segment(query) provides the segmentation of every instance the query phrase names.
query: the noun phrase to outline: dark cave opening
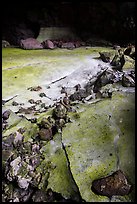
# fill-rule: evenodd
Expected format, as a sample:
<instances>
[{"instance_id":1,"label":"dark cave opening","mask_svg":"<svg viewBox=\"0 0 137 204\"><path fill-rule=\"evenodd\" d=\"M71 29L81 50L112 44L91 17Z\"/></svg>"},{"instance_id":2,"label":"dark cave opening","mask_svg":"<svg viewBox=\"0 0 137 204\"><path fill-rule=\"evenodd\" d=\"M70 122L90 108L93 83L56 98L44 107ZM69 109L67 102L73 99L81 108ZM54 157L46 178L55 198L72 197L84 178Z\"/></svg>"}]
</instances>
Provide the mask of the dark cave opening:
<instances>
[{"instance_id":1,"label":"dark cave opening","mask_svg":"<svg viewBox=\"0 0 137 204\"><path fill-rule=\"evenodd\" d=\"M60 1L58 2L50 1L44 2L38 1L31 4L22 4L20 7L18 4L7 7L5 11L2 16L3 20L2 31L2 39L10 42L8 43L15 45L19 45L20 39L25 39L30 37L37 38L39 34L41 27L71 27L78 37L84 41L90 38L94 37L98 37L113 42L113 43L126 44L130 42L134 43L135 39L135 2L91 2L81 1L77 2L69 1Z\"/></svg>"}]
</instances>

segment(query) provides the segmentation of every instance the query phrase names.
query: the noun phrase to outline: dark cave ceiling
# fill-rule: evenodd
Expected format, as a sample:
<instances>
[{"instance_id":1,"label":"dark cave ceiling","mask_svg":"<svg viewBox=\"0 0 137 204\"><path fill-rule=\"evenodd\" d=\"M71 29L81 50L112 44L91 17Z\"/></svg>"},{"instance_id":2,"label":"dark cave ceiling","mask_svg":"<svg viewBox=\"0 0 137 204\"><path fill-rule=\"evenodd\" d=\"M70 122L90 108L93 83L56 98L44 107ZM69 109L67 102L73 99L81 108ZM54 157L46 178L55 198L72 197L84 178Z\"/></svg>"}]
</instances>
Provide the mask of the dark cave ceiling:
<instances>
[{"instance_id":1,"label":"dark cave ceiling","mask_svg":"<svg viewBox=\"0 0 137 204\"><path fill-rule=\"evenodd\" d=\"M135 38L135 2L120 2L115 1L111 2L107 2L77 1L47 1L21 2L14 3L14 5L12 1L3 7L7 8L2 12L2 38L9 40L13 38L13 34L16 38L16 30L28 28L32 31L33 37L37 37L40 27L50 27L54 26L63 27L63 26L74 27L76 32L80 35L80 37L92 35L96 35L100 37L118 41L133 41Z\"/></svg>"}]
</instances>

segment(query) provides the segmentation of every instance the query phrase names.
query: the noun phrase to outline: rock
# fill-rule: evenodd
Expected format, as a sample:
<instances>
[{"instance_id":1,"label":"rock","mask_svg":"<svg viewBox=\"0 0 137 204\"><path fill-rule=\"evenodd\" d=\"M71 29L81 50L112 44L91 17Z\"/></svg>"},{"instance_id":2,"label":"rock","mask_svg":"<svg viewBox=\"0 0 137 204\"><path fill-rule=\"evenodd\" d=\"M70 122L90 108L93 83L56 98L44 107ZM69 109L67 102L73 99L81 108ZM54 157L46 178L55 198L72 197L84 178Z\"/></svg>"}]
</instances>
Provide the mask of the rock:
<instances>
[{"instance_id":1,"label":"rock","mask_svg":"<svg viewBox=\"0 0 137 204\"><path fill-rule=\"evenodd\" d=\"M29 99L28 102L32 104L36 104L35 103L34 99Z\"/></svg>"},{"instance_id":2,"label":"rock","mask_svg":"<svg viewBox=\"0 0 137 204\"><path fill-rule=\"evenodd\" d=\"M134 52L130 54L130 57L135 60L135 52Z\"/></svg>"},{"instance_id":3,"label":"rock","mask_svg":"<svg viewBox=\"0 0 137 204\"><path fill-rule=\"evenodd\" d=\"M21 145L23 141L23 135L17 131L16 130L16 135L14 140L13 143L15 147Z\"/></svg>"},{"instance_id":4,"label":"rock","mask_svg":"<svg viewBox=\"0 0 137 204\"><path fill-rule=\"evenodd\" d=\"M46 94L42 92L42 93L39 94L40 97L46 97Z\"/></svg>"},{"instance_id":5,"label":"rock","mask_svg":"<svg viewBox=\"0 0 137 204\"><path fill-rule=\"evenodd\" d=\"M101 58L103 62L110 62L110 58L111 54L108 52L99 52L100 56L100 58Z\"/></svg>"},{"instance_id":6,"label":"rock","mask_svg":"<svg viewBox=\"0 0 137 204\"><path fill-rule=\"evenodd\" d=\"M24 40L21 40L20 42L20 46L21 48L29 50L34 49L43 49L43 47L40 42L39 42L34 38L28 38Z\"/></svg>"},{"instance_id":7,"label":"rock","mask_svg":"<svg viewBox=\"0 0 137 204\"><path fill-rule=\"evenodd\" d=\"M55 47L61 48L63 43L63 41L61 40L54 40L53 42Z\"/></svg>"},{"instance_id":8,"label":"rock","mask_svg":"<svg viewBox=\"0 0 137 204\"><path fill-rule=\"evenodd\" d=\"M7 11L9 16L8 17L8 21L7 21L5 26L3 26L3 35L4 39L8 40L8 42L12 45L19 46L20 44L20 40L22 39L24 40L28 38L37 38L38 34L39 34L40 26L38 22L30 21L32 20L27 20L23 13L23 17L22 21L18 15L16 16L17 12L13 9L11 7L9 11ZM11 15L11 12L13 12L13 15ZM20 9L18 14L20 14L20 10L21 11Z\"/></svg>"},{"instance_id":9,"label":"rock","mask_svg":"<svg viewBox=\"0 0 137 204\"><path fill-rule=\"evenodd\" d=\"M122 69L125 63L125 59L123 54L120 58L120 66L119 70L117 66L117 70L122 71Z\"/></svg>"},{"instance_id":10,"label":"rock","mask_svg":"<svg viewBox=\"0 0 137 204\"><path fill-rule=\"evenodd\" d=\"M112 89L111 84L108 84L104 86L96 93L96 98L112 98Z\"/></svg>"},{"instance_id":11,"label":"rock","mask_svg":"<svg viewBox=\"0 0 137 204\"><path fill-rule=\"evenodd\" d=\"M128 72L129 76L131 76L135 81L135 71L134 70L130 70L129 74Z\"/></svg>"},{"instance_id":12,"label":"rock","mask_svg":"<svg viewBox=\"0 0 137 204\"><path fill-rule=\"evenodd\" d=\"M25 178L21 178L19 175L18 178L18 183L19 187L24 189L27 190L29 186L29 184L31 180L31 178L27 179Z\"/></svg>"},{"instance_id":13,"label":"rock","mask_svg":"<svg viewBox=\"0 0 137 204\"><path fill-rule=\"evenodd\" d=\"M43 128L39 131L38 135L41 140L48 141L52 139L53 138L52 133L52 129L50 128L47 129Z\"/></svg>"},{"instance_id":14,"label":"rock","mask_svg":"<svg viewBox=\"0 0 137 204\"><path fill-rule=\"evenodd\" d=\"M43 117L40 123L38 123L38 125L40 129L45 128L47 129L52 127L52 123L50 123L48 119L44 117Z\"/></svg>"},{"instance_id":15,"label":"rock","mask_svg":"<svg viewBox=\"0 0 137 204\"><path fill-rule=\"evenodd\" d=\"M94 85L93 90L94 93L96 93L101 89L102 85L101 78L99 78L95 81Z\"/></svg>"},{"instance_id":16,"label":"rock","mask_svg":"<svg viewBox=\"0 0 137 204\"><path fill-rule=\"evenodd\" d=\"M64 105L69 106L70 102L68 97L66 96L64 97L63 98L63 104L66 104Z\"/></svg>"},{"instance_id":17,"label":"rock","mask_svg":"<svg viewBox=\"0 0 137 204\"><path fill-rule=\"evenodd\" d=\"M101 82L102 86L103 86L109 83L113 83L112 82L114 78L114 74L112 69L108 70L106 70L101 77Z\"/></svg>"},{"instance_id":18,"label":"rock","mask_svg":"<svg viewBox=\"0 0 137 204\"><path fill-rule=\"evenodd\" d=\"M11 149L9 150L13 149L13 142L15 138L15 133L13 133L9 134L6 138L3 138L3 143L4 147L2 148L7 149Z\"/></svg>"},{"instance_id":19,"label":"rock","mask_svg":"<svg viewBox=\"0 0 137 204\"><path fill-rule=\"evenodd\" d=\"M135 80L129 75L125 73L124 73L122 77L122 85L125 87L135 87Z\"/></svg>"},{"instance_id":20,"label":"rock","mask_svg":"<svg viewBox=\"0 0 137 204\"><path fill-rule=\"evenodd\" d=\"M106 69L106 70L101 73L101 74L97 76L97 78L93 84L92 87L93 85L93 92L96 93L100 90L102 86L104 86L109 83L112 83L114 78L114 71L111 69ZM87 88L88 89L89 89L88 85Z\"/></svg>"},{"instance_id":21,"label":"rock","mask_svg":"<svg viewBox=\"0 0 137 204\"><path fill-rule=\"evenodd\" d=\"M4 40L2 40L2 48L10 47L10 43L8 41Z\"/></svg>"},{"instance_id":22,"label":"rock","mask_svg":"<svg viewBox=\"0 0 137 204\"><path fill-rule=\"evenodd\" d=\"M119 48L118 53L116 53L114 57L110 63L113 67L112 68L116 69L114 70L122 71L123 67L125 63L125 57L122 50L120 49Z\"/></svg>"},{"instance_id":23,"label":"rock","mask_svg":"<svg viewBox=\"0 0 137 204\"><path fill-rule=\"evenodd\" d=\"M10 202L25 202L29 201L30 198L31 200L31 196L34 190L33 190L30 188L29 188L26 190L22 188L18 188L16 187L12 193L12 199L14 199Z\"/></svg>"},{"instance_id":24,"label":"rock","mask_svg":"<svg viewBox=\"0 0 137 204\"><path fill-rule=\"evenodd\" d=\"M77 85L76 84L74 88L76 89L76 91L80 90L81 86L82 85L78 84Z\"/></svg>"},{"instance_id":25,"label":"rock","mask_svg":"<svg viewBox=\"0 0 137 204\"><path fill-rule=\"evenodd\" d=\"M65 121L64 119L57 119L56 121L56 125L55 123L57 130L62 129L62 127L64 127L66 122Z\"/></svg>"},{"instance_id":26,"label":"rock","mask_svg":"<svg viewBox=\"0 0 137 204\"><path fill-rule=\"evenodd\" d=\"M14 200L10 202L19 202L19 198L15 198L16 199L12 199Z\"/></svg>"},{"instance_id":27,"label":"rock","mask_svg":"<svg viewBox=\"0 0 137 204\"><path fill-rule=\"evenodd\" d=\"M46 40L41 43L44 49L54 49L55 47L54 48L54 43L50 40Z\"/></svg>"},{"instance_id":28,"label":"rock","mask_svg":"<svg viewBox=\"0 0 137 204\"><path fill-rule=\"evenodd\" d=\"M131 191L131 187L132 187L128 182L126 177L122 171L120 170L118 170L111 175L100 179L94 180L92 183L92 188L91 186L92 191L96 193L97 194L105 196L112 197L114 195L119 195L123 196L129 194Z\"/></svg>"},{"instance_id":29,"label":"rock","mask_svg":"<svg viewBox=\"0 0 137 204\"><path fill-rule=\"evenodd\" d=\"M119 45L115 45L114 44L113 49L118 50L121 48Z\"/></svg>"},{"instance_id":30,"label":"rock","mask_svg":"<svg viewBox=\"0 0 137 204\"><path fill-rule=\"evenodd\" d=\"M82 42L78 41L75 41L74 44L75 48L81 47L82 46Z\"/></svg>"},{"instance_id":31,"label":"rock","mask_svg":"<svg viewBox=\"0 0 137 204\"><path fill-rule=\"evenodd\" d=\"M26 90L35 91L39 91L43 88L40 86L33 86L35 87L30 87Z\"/></svg>"},{"instance_id":32,"label":"rock","mask_svg":"<svg viewBox=\"0 0 137 204\"><path fill-rule=\"evenodd\" d=\"M35 103L36 104L38 105L42 103L42 100L36 100Z\"/></svg>"},{"instance_id":33,"label":"rock","mask_svg":"<svg viewBox=\"0 0 137 204\"><path fill-rule=\"evenodd\" d=\"M63 104L57 103L55 109L53 111L53 116L55 119L62 118L66 118L67 113L67 109L62 105Z\"/></svg>"},{"instance_id":34,"label":"rock","mask_svg":"<svg viewBox=\"0 0 137 204\"><path fill-rule=\"evenodd\" d=\"M2 166L4 170L5 168L7 163L7 159L8 161L12 156L14 154L13 151L4 149L2 151Z\"/></svg>"},{"instance_id":35,"label":"rock","mask_svg":"<svg viewBox=\"0 0 137 204\"><path fill-rule=\"evenodd\" d=\"M126 70L126 69L134 69L135 68L135 58L134 58L134 55L133 58L131 56L124 55L124 58L125 58L125 64L124 63L123 70ZM134 59L133 59L134 58Z\"/></svg>"},{"instance_id":36,"label":"rock","mask_svg":"<svg viewBox=\"0 0 137 204\"><path fill-rule=\"evenodd\" d=\"M124 54L129 56L132 50L132 45L130 43L124 51Z\"/></svg>"},{"instance_id":37,"label":"rock","mask_svg":"<svg viewBox=\"0 0 137 204\"><path fill-rule=\"evenodd\" d=\"M61 48L72 49L76 48L75 47L74 43L70 42L65 42L67 43L62 43Z\"/></svg>"},{"instance_id":38,"label":"rock","mask_svg":"<svg viewBox=\"0 0 137 204\"><path fill-rule=\"evenodd\" d=\"M19 108L19 109L17 113L31 114L32 113L36 110L35 107L36 106L30 106L32 107L24 108L23 107Z\"/></svg>"},{"instance_id":39,"label":"rock","mask_svg":"<svg viewBox=\"0 0 137 204\"><path fill-rule=\"evenodd\" d=\"M39 190L38 189L32 197L33 202L42 202L47 201L47 196L45 192L46 191Z\"/></svg>"},{"instance_id":40,"label":"rock","mask_svg":"<svg viewBox=\"0 0 137 204\"><path fill-rule=\"evenodd\" d=\"M66 87L62 87L61 92L62 95L64 93L67 94L67 88Z\"/></svg>"},{"instance_id":41,"label":"rock","mask_svg":"<svg viewBox=\"0 0 137 204\"><path fill-rule=\"evenodd\" d=\"M114 57L110 63L112 66L119 66L120 64L120 59L118 54L117 55L116 53Z\"/></svg>"},{"instance_id":42,"label":"rock","mask_svg":"<svg viewBox=\"0 0 137 204\"><path fill-rule=\"evenodd\" d=\"M34 152L38 153L40 148L40 146L36 144L33 144L31 148L32 148L32 152Z\"/></svg>"},{"instance_id":43,"label":"rock","mask_svg":"<svg viewBox=\"0 0 137 204\"><path fill-rule=\"evenodd\" d=\"M18 102L14 101L12 103L13 106L18 106L20 104Z\"/></svg>"},{"instance_id":44,"label":"rock","mask_svg":"<svg viewBox=\"0 0 137 204\"><path fill-rule=\"evenodd\" d=\"M7 175L7 179L10 181L13 181L17 175L19 170L21 167L21 158L19 155L17 158L13 160L10 164L10 169Z\"/></svg>"},{"instance_id":45,"label":"rock","mask_svg":"<svg viewBox=\"0 0 137 204\"><path fill-rule=\"evenodd\" d=\"M80 89L77 91L73 93L75 94L70 95L69 99L72 101L79 100L77 101L81 101L84 97L85 98L89 95L87 91L84 89Z\"/></svg>"},{"instance_id":46,"label":"rock","mask_svg":"<svg viewBox=\"0 0 137 204\"><path fill-rule=\"evenodd\" d=\"M3 131L8 127L8 123L5 121L3 121L2 126L2 131Z\"/></svg>"},{"instance_id":47,"label":"rock","mask_svg":"<svg viewBox=\"0 0 137 204\"><path fill-rule=\"evenodd\" d=\"M10 110L6 110L2 115L3 120L7 120L9 118L11 111Z\"/></svg>"}]
</instances>

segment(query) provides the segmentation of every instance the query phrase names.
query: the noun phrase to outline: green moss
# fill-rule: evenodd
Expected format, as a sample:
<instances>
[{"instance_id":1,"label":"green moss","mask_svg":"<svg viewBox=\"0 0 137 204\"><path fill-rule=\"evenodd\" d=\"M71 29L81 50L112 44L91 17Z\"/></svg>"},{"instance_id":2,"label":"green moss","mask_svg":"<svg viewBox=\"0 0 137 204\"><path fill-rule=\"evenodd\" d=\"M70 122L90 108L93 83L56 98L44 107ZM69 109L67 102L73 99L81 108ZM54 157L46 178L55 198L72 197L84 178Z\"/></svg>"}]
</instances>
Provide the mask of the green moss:
<instances>
[{"instance_id":1,"label":"green moss","mask_svg":"<svg viewBox=\"0 0 137 204\"><path fill-rule=\"evenodd\" d=\"M113 92L112 99L106 99L94 104L80 104L78 113L68 113L73 122L68 124L63 128L62 139L60 134L56 134L52 140L48 142L42 142L43 146L40 151L41 151L42 157L40 165L36 169L37 173L42 173L42 179L39 185L40 189L52 188L53 191L60 193L66 198L71 198L77 196L77 189L76 184L78 185L82 198L89 202L95 202L108 201L108 198L104 196L98 196L91 191L91 185L93 180L106 176L117 170L117 157L114 142L115 137L119 134L120 138L118 141L118 152L120 159L120 167L127 175L130 181L134 184L134 177L135 173L134 164L134 135L135 120L134 115L134 94L118 93ZM72 50L63 49L47 50L24 50L17 48L7 48L2 50L2 69L3 67L2 87L3 97L6 98L10 95L14 95L18 93L25 98L26 94L31 95L27 88L31 86L45 84L47 85L49 81L54 81L52 75L56 76L56 73L69 69L71 65L77 64L80 60L84 62L85 58L95 55L95 58L99 56L99 51L108 51L116 52L111 48L94 47L92 48L80 48ZM8 120L10 127L3 134L4 137L24 126L26 130L24 137L25 142L30 141L37 134L38 128L36 124L33 124L24 118L20 118L15 114ZM52 108L45 113L38 115L38 123L44 117L52 116ZM64 143L70 164L70 169L69 169L66 155L62 147L62 142ZM134 192L129 195L124 197L125 201L130 199L133 200ZM70 171L71 170L74 180L72 178Z\"/></svg>"},{"instance_id":2,"label":"green moss","mask_svg":"<svg viewBox=\"0 0 137 204\"><path fill-rule=\"evenodd\" d=\"M61 140L61 136L60 134L56 134L53 139L53 140L48 142L45 146L43 146L41 150L42 154L45 158L44 162L46 167L47 167L49 173L48 184L47 188L51 188L52 190L62 194L65 198L69 198L73 197L73 198L77 196L77 190L74 182L71 177L71 175L69 171L67 160L64 150L62 148ZM42 169L40 165L39 169Z\"/></svg>"},{"instance_id":3,"label":"green moss","mask_svg":"<svg viewBox=\"0 0 137 204\"><path fill-rule=\"evenodd\" d=\"M43 118L44 118L52 117L52 115L54 107L53 108L49 108L47 111L42 113L38 116L37 123L40 123Z\"/></svg>"},{"instance_id":4,"label":"green moss","mask_svg":"<svg viewBox=\"0 0 137 204\"><path fill-rule=\"evenodd\" d=\"M40 50L25 50L18 48L3 48L2 51L2 67L3 69L11 67L19 66L23 66L27 64L34 64L44 62L54 62L62 59L62 57L65 57L65 60L70 60L69 56L78 57L77 54L82 55L88 55L102 51L111 51L112 53L115 52L112 48L108 47L109 48L101 47L90 47L87 49L83 47L72 50L64 49L60 49L48 50L44 49Z\"/></svg>"},{"instance_id":5,"label":"green moss","mask_svg":"<svg viewBox=\"0 0 137 204\"><path fill-rule=\"evenodd\" d=\"M125 63L123 67L124 70L129 69L134 69L135 67L135 60L134 60L130 57L125 55L124 58L125 56Z\"/></svg>"},{"instance_id":6,"label":"green moss","mask_svg":"<svg viewBox=\"0 0 137 204\"><path fill-rule=\"evenodd\" d=\"M117 170L117 156L115 147L114 142L115 137L119 134L120 138L118 141L118 151L120 159L120 167L125 173L128 172L128 177L133 181L134 176L132 176L135 170L132 161L134 161L134 152L131 148L131 145L134 150L133 144L134 132L134 118L132 115L134 111L134 95L119 92L113 94L112 99L107 99L99 102L95 104L81 104L79 108L81 112L77 113L81 116L75 122L67 124L65 129L63 129L63 141L66 145L66 149L68 154L71 170L74 178L80 190L83 199L89 202L100 201L108 200L107 198L101 197L94 194L91 190L91 184L94 179L100 178L109 175ZM123 131L130 136L125 139L121 135ZM131 140L129 145L129 138L133 138ZM129 124L129 117L132 118ZM125 197L125 201L130 198ZM128 108L131 111L127 111ZM127 164L127 160L130 161ZM133 198L134 197L130 195Z\"/></svg>"},{"instance_id":7,"label":"green moss","mask_svg":"<svg viewBox=\"0 0 137 204\"><path fill-rule=\"evenodd\" d=\"M50 172L51 164L50 162L47 162L47 159L41 159L41 161L40 165L36 168L36 172L38 172L35 174L41 174L42 177L40 182L38 186L38 188L44 190L45 192L48 184L49 172Z\"/></svg>"},{"instance_id":8,"label":"green moss","mask_svg":"<svg viewBox=\"0 0 137 204\"><path fill-rule=\"evenodd\" d=\"M82 47L73 50L61 49L48 50L44 49L40 50L25 50L18 48L3 48L2 51L2 94L4 98L14 95L16 93L20 93L26 95L26 91L28 87L32 86L41 85L44 81L46 86L50 81L55 79L53 78L59 73L61 74L65 67L65 70L70 69L70 67L78 64L79 66L79 62L85 60L85 56L89 56L95 54L95 56L99 57L98 51L104 51L109 50L110 52L114 52L113 48L96 47L85 49L87 48ZM54 77L52 76L54 72Z\"/></svg>"}]
</instances>

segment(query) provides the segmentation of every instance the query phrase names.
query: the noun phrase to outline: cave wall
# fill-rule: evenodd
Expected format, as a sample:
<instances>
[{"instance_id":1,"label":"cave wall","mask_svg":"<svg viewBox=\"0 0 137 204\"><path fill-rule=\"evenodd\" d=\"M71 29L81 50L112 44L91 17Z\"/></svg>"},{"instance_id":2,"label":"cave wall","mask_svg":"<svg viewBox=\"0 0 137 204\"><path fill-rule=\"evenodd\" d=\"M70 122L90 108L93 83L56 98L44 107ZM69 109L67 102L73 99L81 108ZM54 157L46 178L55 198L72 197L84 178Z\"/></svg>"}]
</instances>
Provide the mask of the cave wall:
<instances>
[{"instance_id":1,"label":"cave wall","mask_svg":"<svg viewBox=\"0 0 137 204\"><path fill-rule=\"evenodd\" d=\"M83 40L86 40L92 37L100 37L113 42L126 43L133 42L135 38L135 2L89 2L81 1L77 2L73 1L68 1L52 2L54 1L45 2L38 1L31 4L21 4L21 6L17 5L7 7L2 16L3 17L2 34L2 39L7 40L14 45L18 45L21 39L25 39L29 37L37 38L39 34L41 28L46 27L56 27L61 28L63 27L72 28L74 34Z\"/></svg>"}]
</instances>

